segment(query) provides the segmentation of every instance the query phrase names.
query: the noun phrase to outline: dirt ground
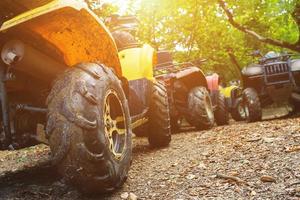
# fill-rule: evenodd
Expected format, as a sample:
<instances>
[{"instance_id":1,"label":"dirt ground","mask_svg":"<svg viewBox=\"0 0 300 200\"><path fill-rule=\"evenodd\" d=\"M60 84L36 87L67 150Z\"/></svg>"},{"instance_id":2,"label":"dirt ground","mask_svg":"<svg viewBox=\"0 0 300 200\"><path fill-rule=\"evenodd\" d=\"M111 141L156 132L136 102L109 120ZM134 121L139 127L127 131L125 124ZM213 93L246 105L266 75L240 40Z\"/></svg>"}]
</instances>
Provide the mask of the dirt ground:
<instances>
[{"instance_id":1,"label":"dirt ground","mask_svg":"<svg viewBox=\"0 0 300 200\"><path fill-rule=\"evenodd\" d=\"M248 124L232 122L230 126L216 127L209 131L196 132L188 128L182 133L173 135L170 147L158 150L152 150L148 148L147 139L134 138L134 156L129 178L123 188L110 195L91 197L84 197L66 185L56 173L54 168L49 165L49 149L42 145L15 152L0 152L0 199L63 199L68 200L127 199L135 199L180 200L215 199L300 199L300 118L292 118Z\"/></svg>"}]
</instances>

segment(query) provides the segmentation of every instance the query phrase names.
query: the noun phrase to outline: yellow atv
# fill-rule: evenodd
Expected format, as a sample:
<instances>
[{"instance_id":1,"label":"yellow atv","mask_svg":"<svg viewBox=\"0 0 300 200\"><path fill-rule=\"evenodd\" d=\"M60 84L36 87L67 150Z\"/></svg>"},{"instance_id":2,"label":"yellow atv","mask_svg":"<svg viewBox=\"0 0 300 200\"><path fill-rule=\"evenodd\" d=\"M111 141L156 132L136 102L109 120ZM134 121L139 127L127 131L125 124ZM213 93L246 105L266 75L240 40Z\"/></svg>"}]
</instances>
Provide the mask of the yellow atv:
<instances>
[{"instance_id":1,"label":"yellow atv","mask_svg":"<svg viewBox=\"0 0 300 200\"><path fill-rule=\"evenodd\" d=\"M224 95L226 102L227 107L232 117L235 121L239 121L246 120L246 115L245 110L243 104L242 94L242 90L239 86L235 85L230 85L232 86L224 87L220 87L220 92Z\"/></svg>"},{"instance_id":2,"label":"yellow atv","mask_svg":"<svg viewBox=\"0 0 300 200\"><path fill-rule=\"evenodd\" d=\"M152 146L162 147L168 145L171 139L170 111L169 106L167 90L163 84L155 80L153 73L157 60L157 53L150 45L144 44L139 44L134 37L131 31L135 30L137 24L137 20L135 16L122 16L114 15L106 19L106 23L109 27L116 42L119 52L119 56L122 68L123 74L127 79L128 83L129 102L129 106L131 114L139 117L133 117L133 132L138 136L147 136L150 144ZM143 123L148 121L150 123Z\"/></svg>"},{"instance_id":3,"label":"yellow atv","mask_svg":"<svg viewBox=\"0 0 300 200\"><path fill-rule=\"evenodd\" d=\"M147 70L151 71L150 64L143 68L139 65L132 65L138 72L131 76L129 69L122 67L115 41L106 26L88 9L86 4L80 1L64 0L0 0L0 48L1 52L0 67L0 86L1 116L2 133L0 133L0 149L15 149L38 143L38 139L49 144L52 152L52 160L66 180L84 193L96 193L109 192L119 187L125 182L131 164L132 141L131 137L132 127L148 126L151 133L149 140L153 146L166 146L170 141L169 116L167 96L163 95L164 87L156 84L150 74L146 74ZM130 100L135 99L134 95L145 98L144 109L129 110L135 108ZM135 58L132 62L143 64L140 59ZM135 93L132 92L131 85L136 85ZM140 82L147 83L144 88L140 87ZM129 51L139 51L136 47ZM121 59L123 54L120 52Z\"/></svg>"}]
</instances>

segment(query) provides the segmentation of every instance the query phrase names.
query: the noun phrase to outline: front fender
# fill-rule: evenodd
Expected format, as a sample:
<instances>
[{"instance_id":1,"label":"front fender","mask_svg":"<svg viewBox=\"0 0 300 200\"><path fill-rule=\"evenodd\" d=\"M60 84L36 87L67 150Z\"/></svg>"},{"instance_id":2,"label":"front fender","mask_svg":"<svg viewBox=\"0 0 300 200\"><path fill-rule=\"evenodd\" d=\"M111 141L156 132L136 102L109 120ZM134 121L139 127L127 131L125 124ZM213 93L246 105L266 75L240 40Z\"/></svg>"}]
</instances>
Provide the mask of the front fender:
<instances>
[{"instance_id":1,"label":"front fender","mask_svg":"<svg viewBox=\"0 0 300 200\"><path fill-rule=\"evenodd\" d=\"M198 86L202 86L208 88L207 82L204 73L197 67L188 67L184 68L175 74L176 80L183 82L185 85L187 87L191 89Z\"/></svg>"},{"instance_id":2,"label":"front fender","mask_svg":"<svg viewBox=\"0 0 300 200\"><path fill-rule=\"evenodd\" d=\"M242 74L247 77L252 76L262 75L263 74L263 70L261 65L256 64L252 64L248 66L244 68L243 67Z\"/></svg>"},{"instance_id":3,"label":"front fender","mask_svg":"<svg viewBox=\"0 0 300 200\"><path fill-rule=\"evenodd\" d=\"M291 71L293 72L300 71L300 59L294 59L296 60L292 60L291 63Z\"/></svg>"},{"instance_id":4,"label":"front fender","mask_svg":"<svg viewBox=\"0 0 300 200\"><path fill-rule=\"evenodd\" d=\"M234 95L232 95L234 90L238 90L239 89L238 86L233 85L228 87L222 88L221 87L220 91L225 97L226 98L230 98Z\"/></svg>"},{"instance_id":5,"label":"front fender","mask_svg":"<svg viewBox=\"0 0 300 200\"><path fill-rule=\"evenodd\" d=\"M143 47L139 48L131 48L123 50L119 52L119 56L121 64L123 74L129 81L134 80L143 79L147 79L151 81L154 81L153 68L153 57L155 53L155 50L149 45L143 45Z\"/></svg>"},{"instance_id":6,"label":"front fender","mask_svg":"<svg viewBox=\"0 0 300 200\"><path fill-rule=\"evenodd\" d=\"M92 11L88 9L85 3L73 0L55 0L47 4L25 12L3 23L1 27L0 32L5 34L9 37L20 37L16 39L24 40L45 53L48 54L49 49L65 64L70 67L83 62L99 62L113 68L119 77L121 77L122 73L118 56L118 52L114 41L109 31L96 15Z\"/></svg>"},{"instance_id":7,"label":"front fender","mask_svg":"<svg viewBox=\"0 0 300 200\"><path fill-rule=\"evenodd\" d=\"M215 73L214 74L206 77L207 82L208 86L208 89L211 91L218 91L219 89L219 75Z\"/></svg>"}]
</instances>

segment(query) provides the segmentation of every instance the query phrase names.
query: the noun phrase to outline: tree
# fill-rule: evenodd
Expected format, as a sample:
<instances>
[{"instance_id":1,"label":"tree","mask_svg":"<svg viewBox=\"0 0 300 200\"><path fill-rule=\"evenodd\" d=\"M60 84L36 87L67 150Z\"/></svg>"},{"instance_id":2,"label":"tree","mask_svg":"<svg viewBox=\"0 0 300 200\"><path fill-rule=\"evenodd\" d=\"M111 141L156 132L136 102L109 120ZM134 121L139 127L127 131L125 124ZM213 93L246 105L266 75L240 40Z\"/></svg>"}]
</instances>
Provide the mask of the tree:
<instances>
[{"instance_id":1,"label":"tree","mask_svg":"<svg viewBox=\"0 0 300 200\"><path fill-rule=\"evenodd\" d=\"M138 17L140 24L137 33L137 37L141 43L148 43L159 50L170 50L174 55L175 60L180 62L197 60L201 58L205 58L209 61L200 67L206 72L216 72L223 76L228 81L234 79L241 78L237 70L254 61L247 55L254 50L259 49L263 52L274 51L281 51L287 48L299 51L299 35L300 11L299 0L255 0L247 1L225 0L131 0L128 1L128 14L132 14ZM105 17L118 10L118 5L109 5L106 10L102 4L95 0L87 0L94 11L101 17ZM277 41L279 45L275 46L273 41ZM229 23L234 21L235 26ZM119 4L124 2L119 0Z\"/></svg>"},{"instance_id":2,"label":"tree","mask_svg":"<svg viewBox=\"0 0 300 200\"><path fill-rule=\"evenodd\" d=\"M266 43L280 47L291 49L291 50L300 52L300 34L298 37L297 41L294 43L287 42L282 40L278 40L267 37L265 37L258 33L250 29L243 25L242 25L235 21L233 14L227 6L225 1L223 0L218 0L219 3L221 7L224 11L228 18L229 23L236 28L241 31L249 35L262 42ZM298 26L298 30L300 30L300 1L297 1L294 11L292 14L293 17Z\"/></svg>"},{"instance_id":3,"label":"tree","mask_svg":"<svg viewBox=\"0 0 300 200\"><path fill-rule=\"evenodd\" d=\"M90 9L98 16L103 19L117 12L118 12L118 7L115 5L114 5L107 3L102 3L101 1L97 0L85 0L85 1Z\"/></svg>"}]
</instances>

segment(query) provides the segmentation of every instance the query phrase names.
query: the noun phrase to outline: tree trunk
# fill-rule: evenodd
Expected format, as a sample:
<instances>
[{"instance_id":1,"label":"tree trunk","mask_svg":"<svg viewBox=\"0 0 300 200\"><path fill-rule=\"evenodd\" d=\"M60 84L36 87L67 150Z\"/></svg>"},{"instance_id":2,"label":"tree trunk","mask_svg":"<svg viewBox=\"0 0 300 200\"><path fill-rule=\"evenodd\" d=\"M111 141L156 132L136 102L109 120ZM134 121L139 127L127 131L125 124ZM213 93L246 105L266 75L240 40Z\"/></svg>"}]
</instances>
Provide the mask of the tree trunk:
<instances>
[{"instance_id":1,"label":"tree trunk","mask_svg":"<svg viewBox=\"0 0 300 200\"><path fill-rule=\"evenodd\" d=\"M298 26L299 34L298 40L297 42L299 46L300 44L300 1L297 1L293 14L293 17Z\"/></svg>"},{"instance_id":2,"label":"tree trunk","mask_svg":"<svg viewBox=\"0 0 300 200\"><path fill-rule=\"evenodd\" d=\"M228 48L227 51L231 61L235 67L236 71L235 69L235 72L238 72L234 74L237 75L238 78L241 78L242 77L241 72L241 67L237 60L237 59L232 49L230 48Z\"/></svg>"}]
</instances>

